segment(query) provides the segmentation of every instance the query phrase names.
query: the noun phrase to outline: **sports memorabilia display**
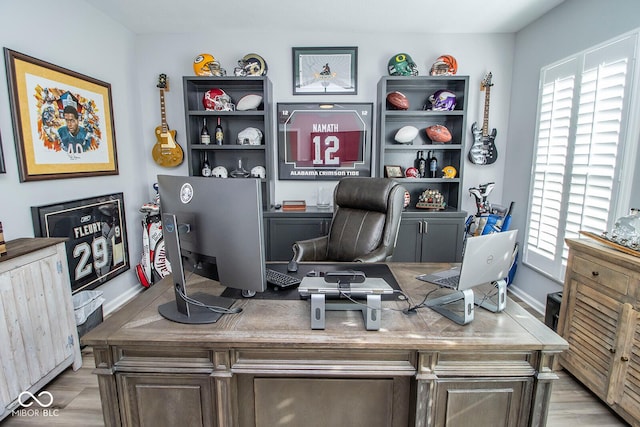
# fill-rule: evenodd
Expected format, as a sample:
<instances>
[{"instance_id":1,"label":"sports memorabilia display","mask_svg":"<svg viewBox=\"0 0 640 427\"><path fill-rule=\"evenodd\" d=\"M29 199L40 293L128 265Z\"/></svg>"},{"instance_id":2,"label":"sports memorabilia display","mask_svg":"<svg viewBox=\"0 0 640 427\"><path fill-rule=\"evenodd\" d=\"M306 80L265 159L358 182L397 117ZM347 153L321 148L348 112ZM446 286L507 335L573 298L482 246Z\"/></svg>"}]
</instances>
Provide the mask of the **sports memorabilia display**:
<instances>
[{"instance_id":1,"label":"sports memorabilia display","mask_svg":"<svg viewBox=\"0 0 640 427\"><path fill-rule=\"evenodd\" d=\"M236 107L231 98L223 89L216 88L206 91L202 101L203 105L207 111L235 111Z\"/></svg>"},{"instance_id":2,"label":"sports memorabilia display","mask_svg":"<svg viewBox=\"0 0 640 427\"><path fill-rule=\"evenodd\" d=\"M399 53L390 58L388 62L388 71L389 75L394 76L418 76L418 68L416 64L412 59L410 55L406 53Z\"/></svg>"},{"instance_id":3,"label":"sports memorabilia display","mask_svg":"<svg viewBox=\"0 0 640 427\"><path fill-rule=\"evenodd\" d=\"M283 180L297 179L308 180L336 180L346 176L371 176L371 150L373 105L369 103L351 103L329 104L305 103L277 103L279 178Z\"/></svg>"},{"instance_id":4,"label":"sports memorabilia display","mask_svg":"<svg viewBox=\"0 0 640 427\"><path fill-rule=\"evenodd\" d=\"M427 136L434 144L442 144L451 142L452 138L451 133L448 128L442 125L431 125L425 129Z\"/></svg>"},{"instance_id":5,"label":"sports memorabilia display","mask_svg":"<svg viewBox=\"0 0 640 427\"><path fill-rule=\"evenodd\" d=\"M455 178L457 174L457 170L453 166L449 165L443 168L442 171L444 175L442 176L445 178L451 179Z\"/></svg>"},{"instance_id":6,"label":"sports memorabilia display","mask_svg":"<svg viewBox=\"0 0 640 427\"><path fill-rule=\"evenodd\" d=\"M226 70L221 67L219 62L218 62L213 55L206 53L202 53L197 56L194 60L193 65L194 73L198 76L215 76L217 77L226 76Z\"/></svg>"},{"instance_id":7,"label":"sports memorabilia display","mask_svg":"<svg viewBox=\"0 0 640 427\"><path fill-rule=\"evenodd\" d=\"M157 86L160 90L161 124L155 128L156 142L153 147L152 152L152 157L157 164L164 167L174 167L179 165L183 162L184 154L182 148L176 142L176 131L169 129L166 118L165 107L165 90L168 90L168 80L166 74L160 74Z\"/></svg>"},{"instance_id":8,"label":"sports memorabilia display","mask_svg":"<svg viewBox=\"0 0 640 427\"><path fill-rule=\"evenodd\" d=\"M260 55L253 53L249 53L242 58L238 62L238 66L234 68L234 76L262 76L267 75L268 67L266 62Z\"/></svg>"},{"instance_id":9,"label":"sports memorabilia display","mask_svg":"<svg viewBox=\"0 0 640 427\"><path fill-rule=\"evenodd\" d=\"M468 154L468 158L473 164L484 165L493 164L497 160L498 152L494 142L498 131L494 128L489 134L488 126L489 116L490 90L492 83L492 74L490 71L481 83L481 90L485 91L484 113L482 129L478 129L477 122L474 122L471 128L474 140Z\"/></svg>"},{"instance_id":10,"label":"sports memorabilia display","mask_svg":"<svg viewBox=\"0 0 640 427\"><path fill-rule=\"evenodd\" d=\"M455 109L457 100L456 99L456 95L452 92L448 90L441 89L436 91L428 97L428 102L425 107L425 110L438 111L452 111Z\"/></svg>"},{"instance_id":11,"label":"sports memorabilia display","mask_svg":"<svg viewBox=\"0 0 640 427\"><path fill-rule=\"evenodd\" d=\"M445 208L446 204L444 200L444 196L436 189L426 189L420 195L416 204L416 208L425 209L441 210Z\"/></svg>"},{"instance_id":12,"label":"sports memorabilia display","mask_svg":"<svg viewBox=\"0 0 640 427\"><path fill-rule=\"evenodd\" d=\"M130 268L127 244L126 227L123 193L114 194L35 207L31 208L35 237L67 237L65 242L72 292L93 289Z\"/></svg>"},{"instance_id":13,"label":"sports memorabilia display","mask_svg":"<svg viewBox=\"0 0 640 427\"><path fill-rule=\"evenodd\" d=\"M386 99L389 105L392 109L403 110L409 110L410 104L408 98L402 92L396 91L392 91L387 94Z\"/></svg>"},{"instance_id":14,"label":"sports memorabilia display","mask_svg":"<svg viewBox=\"0 0 640 427\"><path fill-rule=\"evenodd\" d=\"M430 76L449 76L457 74L458 68L457 61L453 56L449 55L442 55L436 59L432 66L430 70Z\"/></svg>"},{"instance_id":15,"label":"sports memorabilia display","mask_svg":"<svg viewBox=\"0 0 640 427\"><path fill-rule=\"evenodd\" d=\"M412 144L414 140L418 135L419 131L416 127L411 125L407 125L400 128L395 134L394 139L397 143L404 144Z\"/></svg>"}]
</instances>

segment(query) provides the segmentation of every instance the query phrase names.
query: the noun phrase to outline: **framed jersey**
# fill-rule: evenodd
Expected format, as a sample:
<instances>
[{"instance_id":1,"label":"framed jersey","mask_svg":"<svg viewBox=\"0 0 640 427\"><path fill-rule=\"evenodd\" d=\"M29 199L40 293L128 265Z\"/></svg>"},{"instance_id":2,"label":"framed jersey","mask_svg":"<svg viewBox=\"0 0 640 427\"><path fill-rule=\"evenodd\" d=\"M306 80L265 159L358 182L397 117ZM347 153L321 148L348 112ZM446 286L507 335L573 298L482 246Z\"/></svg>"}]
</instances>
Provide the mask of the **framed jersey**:
<instances>
[{"instance_id":1,"label":"framed jersey","mask_svg":"<svg viewBox=\"0 0 640 427\"><path fill-rule=\"evenodd\" d=\"M72 293L93 289L129 269L130 265L127 245L126 226L123 193L113 194L31 208L35 237L67 237L66 247Z\"/></svg>"},{"instance_id":2,"label":"framed jersey","mask_svg":"<svg viewBox=\"0 0 640 427\"><path fill-rule=\"evenodd\" d=\"M373 112L373 103L277 103L278 145L279 180L337 180L346 176L371 176L371 151Z\"/></svg>"}]
</instances>

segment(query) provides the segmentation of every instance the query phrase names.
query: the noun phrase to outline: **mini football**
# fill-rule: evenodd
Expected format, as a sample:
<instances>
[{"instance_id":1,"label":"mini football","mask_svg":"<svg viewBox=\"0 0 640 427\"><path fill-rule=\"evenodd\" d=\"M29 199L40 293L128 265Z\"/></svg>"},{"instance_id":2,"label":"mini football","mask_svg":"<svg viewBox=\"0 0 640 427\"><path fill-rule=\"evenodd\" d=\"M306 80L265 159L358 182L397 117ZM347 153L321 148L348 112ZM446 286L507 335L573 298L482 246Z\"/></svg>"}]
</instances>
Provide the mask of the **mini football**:
<instances>
[{"instance_id":1,"label":"mini football","mask_svg":"<svg viewBox=\"0 0 640 427\"><path fill-rule=\"evenodd\" d=\"M388 93L386 98L391 108L399 110L408 110L410 105L408 100L406 96L402 93L397 91L392 92Z\"/></svg>"},{"instance_id":2,"label":"mini football","mask_svg":"<svg viewBox=\"0 0 640 427\"><path fill-rule=\"evenodd\" d=\"M408 125L401 128L395 133L394 139L397 143L406 144L411 144L418 135L419 130L416 127Z\"/></svg>"},{"instance_id":3,"label":"mini football","mask_svg":"<svg viewBox=\"0 0 640 427\"><path fill-rule=\"evenodd\" d=\"M255 94L249 94L244 96L240 99L236 105L236 110L243 111L252 110L257 109L260 105L262 101L262 96Z\"/></svg>"},{"instance_id":4,"label":"mini football","mask_svg":"<svg viewBox=\"0 0 640 427\"><path fill-rule=\"evenodd\" d=\"M452 136L448 128L442 125L433 125L426 128L427 137L435 143L447 143L452 140Z\"/></svg>"}]
</instances>

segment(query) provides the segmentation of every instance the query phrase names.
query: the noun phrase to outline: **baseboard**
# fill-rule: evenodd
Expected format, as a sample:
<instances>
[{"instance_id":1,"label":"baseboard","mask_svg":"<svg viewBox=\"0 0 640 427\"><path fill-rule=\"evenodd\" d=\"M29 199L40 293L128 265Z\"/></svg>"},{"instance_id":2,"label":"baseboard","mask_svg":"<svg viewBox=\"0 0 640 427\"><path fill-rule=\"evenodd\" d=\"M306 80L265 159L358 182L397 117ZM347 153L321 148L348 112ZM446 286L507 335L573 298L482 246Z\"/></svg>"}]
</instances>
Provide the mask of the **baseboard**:
<instances>
[{"instance_id":1,"label":"baseboard","mask_svg":"<svg viewBox=\"0 0 640 427\"><path fill-rule=\"evenodd\" d=\"M109 314L119 309L146 289L142 287L136 283L136 286L131 286L127 291L122 293L116 298L112 299L108 301L103 304L103 311L105 319Z\"/></svg>"},{"instance_id":2,"label":"baseboard","mask_svg":"<svg viewBox=\"0 0 640 427\"><path fill-rule=\"evenodd\" d=\"M508 287L508 292L512 293L519 298L530 307L535 311L543 315L545 314L546 306L534 298L532 296L513 285Z\"/></svg>"}]
</instances>

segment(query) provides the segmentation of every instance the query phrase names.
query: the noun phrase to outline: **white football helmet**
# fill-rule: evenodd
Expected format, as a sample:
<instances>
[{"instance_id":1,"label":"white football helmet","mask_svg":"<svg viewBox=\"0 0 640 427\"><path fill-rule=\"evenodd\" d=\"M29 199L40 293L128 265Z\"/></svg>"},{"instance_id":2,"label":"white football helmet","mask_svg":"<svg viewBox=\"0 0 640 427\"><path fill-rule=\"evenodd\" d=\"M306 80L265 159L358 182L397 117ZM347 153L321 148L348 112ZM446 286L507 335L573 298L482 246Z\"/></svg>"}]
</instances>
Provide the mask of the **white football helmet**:
<instances>
[{"instance_id":1,"label":"white football helmet","mask_svg":"<svg viewBox=\"0 0 640 427\"><path fill-rule=\"evenodd\" d=\"M217 166L213 168L211 175L212 177L223 178L228 178L228 172L226 168L222 166Z\"/></svg>"},{"instance_id":2,"label":"white football helmet","mask_svg":"<svg viewBox=\"0 0 640 427\"><path fill-rule=\"evenodd\" d=\"M264 167L262 166L256 166L251 169L250 173L251 177L265 179L266 175L266 171Z\"/></svg>"},{"instance_id":3,"label":"white football helmet","mask_svg":"<svg viewBox=\"0 0 640 427\"><path fill-rule=\"evenodd\" d=\"M261 145L263 135L261 130L254 127L248 127L238 133L237 138L237 144L244 145Z\"/></svg>"}]
</instances>

